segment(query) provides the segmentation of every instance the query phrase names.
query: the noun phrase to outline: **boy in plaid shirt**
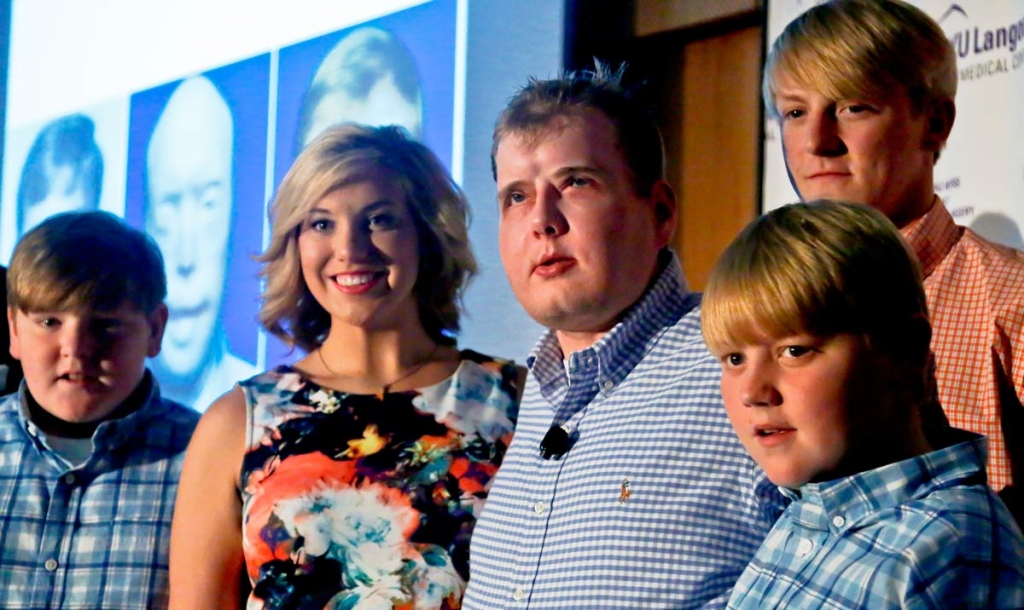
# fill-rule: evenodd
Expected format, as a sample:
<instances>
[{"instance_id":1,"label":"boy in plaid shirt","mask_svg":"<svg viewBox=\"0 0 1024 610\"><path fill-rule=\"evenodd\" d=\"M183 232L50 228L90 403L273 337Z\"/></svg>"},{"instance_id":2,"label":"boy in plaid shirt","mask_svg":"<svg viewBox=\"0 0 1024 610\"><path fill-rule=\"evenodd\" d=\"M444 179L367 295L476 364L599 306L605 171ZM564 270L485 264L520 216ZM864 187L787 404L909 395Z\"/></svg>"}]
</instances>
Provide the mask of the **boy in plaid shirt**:
<instances>
[{"instance_id":1,"label":"boy in plaid shirt","mask_svg":"<svg viewBox=\"0 0 1024 610\"><path fill-rule=\"evenodd\" d=\"M36 608L93 609L166 608L168 592L168 546L174 498L186 446L200 415L162 397L145 360L158 354L168 314L163 259L153 241L108 212L68 212L51 217L25 235L16 247L7 278L10 351L21 363L25 375L19 391L0 400L0 607L9 610Z\"/></svg>"},{"instance_id":2,"label":"boy in plaid shirt","mask_svg":"<svg viewBox=\"0 0 1024 610\"><path fill-rule=\"evenodd\" d=\"M712 271L703 300L703 330L707 343L722 365L722 392L729 420L749 453L792 501L738 581L730 598L729 608L795 607L841 609L932 608L1024 608L1024 539L1004 504L985 482L985 438L957 428L940 427L925 434L920 408L930 399L928 376L930 325L918 266L897 230L881 212L866 206L824 200L782 207L756 220L729 246Z\"/></svg>"}]
</instances>

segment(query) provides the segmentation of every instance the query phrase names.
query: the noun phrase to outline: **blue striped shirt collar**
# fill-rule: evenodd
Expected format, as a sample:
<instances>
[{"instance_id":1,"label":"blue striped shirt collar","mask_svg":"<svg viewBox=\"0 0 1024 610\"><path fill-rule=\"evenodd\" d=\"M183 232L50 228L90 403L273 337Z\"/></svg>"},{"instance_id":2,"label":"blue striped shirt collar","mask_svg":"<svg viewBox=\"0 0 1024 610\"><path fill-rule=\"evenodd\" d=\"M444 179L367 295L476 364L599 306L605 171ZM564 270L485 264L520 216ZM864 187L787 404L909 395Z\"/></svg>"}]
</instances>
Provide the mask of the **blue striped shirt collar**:
<instances>
[{"instance_id":1,"label":"blue striped shirt collar","mask_svg":"<svg viewBox=\"0 0 1024 610\"><path fill-rule=\"evenodd\" d=\"M677 254L667 249L658 257L662 268L654 282L618 323L589 348L570 354L568 359L569 369L586 368L586 362L596 362L596 376L618 385L642 359L659 335L686 313L699 304L699 295L689 292ZM542 336L528 357L526 363L538 380L542 392L552 404L559 404L568 384L565 361L555 330L549 329Z\"/></svg>"},{"instance_id":2,"label":"blue striped shirt collar","mask_svg":"<svg viewBox=\"0 0 1024 610\"><path fill-rule=\"evenodd\" d=\"M848 527L877 512L899 506L951 486L985 483L985 472L980 466L986 463L986 439L980 435L950 428L956 439L953 444L944 448L854 475L824 482L804 484L798 491L779 487L781 492L792 500L804 499L791 507L791 516L794 521L807 528L821 530L838 529L833 519L840 515Z\"/></svg>"}]
</instances>

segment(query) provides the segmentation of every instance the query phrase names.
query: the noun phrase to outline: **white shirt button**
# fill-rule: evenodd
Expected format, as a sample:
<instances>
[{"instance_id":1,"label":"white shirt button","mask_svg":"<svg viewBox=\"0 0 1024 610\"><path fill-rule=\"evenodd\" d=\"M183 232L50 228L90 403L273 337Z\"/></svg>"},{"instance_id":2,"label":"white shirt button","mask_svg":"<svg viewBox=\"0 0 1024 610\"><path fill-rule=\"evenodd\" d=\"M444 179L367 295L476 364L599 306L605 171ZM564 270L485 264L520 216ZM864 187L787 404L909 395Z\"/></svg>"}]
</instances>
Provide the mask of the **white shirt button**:
<instances>
[{"instance_id":1,"label":"white shirt button","mask_svg":"<svg viewBox=\"0 0 1024 610\"><path fill-rule=\"evenodd\" d=\"M842 528L845 524L846 523L845 519L841 516L835 516L832 521L833 524L838 528Z\"/></svg>"},{"instance_id":2,"label":"white shirt button","mask_svg":"<svg viewBox=\"0 0 1024 610\"><path fill-rule=\"evenodd\" d=\"M534 504L533 510L534 508L535 513L540 514L544 513L546 509L545 503L539 501Z\"/></svg>"},{"instance_id":3,"label":"white shirt button","mask_svg":"<svg viewBox=\"0 0 1024 610\"><path fill-rule=\"evenodd\" d=\"M52 571L56 570L58 566L58 562L54 559L50 558L45 561L44 566L47 571Z\"/></svg>"},{"instance_id":4,"label":"white shirt button","mask_svg":"<svg viewBox=\"0 0 1024 610\"><path fill-rule=\"evenodd\" d=\"M812 551L813 547L813 542L810 540L805 538L801 538L797 546L796 553L797 557L804 557Z\"/></svg>"},{"instance_id":5,"label":"white shirt button","mask_svg":"<svg viewBox=\"0 0 1024 610\"><path fill-rule=\"evenodd\" d=\"M602 385L603 385L604 389L609 390L613 388L614 386L614 382L610 380L605 380L607 381L604 381Z\"/></svg>"},{"instance_id":6,"label":"white shirt button","mask_svg":"<svg viewBox=\"0 0 1024 610\"><path fill-rule=\"evenodd\" d=\"M521 601L526 597L526 593L523 588L519 588L514 591L512 598L516 601Z\"/></svg>"},{"instance_id":7,"label":"white shirt button","mask_svg":"<svg viewBox=\"0 0 1024 610\"><path fill-rule=\"evenodd\" d=\"M66 484L70 485L74 484L75 480L75 475L70 473L66 475L65 474L64 481Z\"/></svg>"}]
</instances>

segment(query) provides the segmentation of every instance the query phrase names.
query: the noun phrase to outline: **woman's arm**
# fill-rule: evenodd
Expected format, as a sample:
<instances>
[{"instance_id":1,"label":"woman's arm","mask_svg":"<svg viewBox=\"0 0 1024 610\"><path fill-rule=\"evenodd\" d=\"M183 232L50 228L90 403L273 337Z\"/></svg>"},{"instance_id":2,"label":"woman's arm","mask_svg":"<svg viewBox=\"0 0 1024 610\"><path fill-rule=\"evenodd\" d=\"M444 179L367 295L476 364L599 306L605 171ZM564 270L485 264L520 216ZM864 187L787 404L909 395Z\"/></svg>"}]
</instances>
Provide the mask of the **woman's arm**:
<instances>
[{"instance_id":1,"label":"woman's arm","mask_svg":"<svg viewBox=\"0 0 1024 610\"><path fill-rule=\"evenodd\" d=\"M175 505L170 544L170 609L175 610L239 609L244 603L240 583L244 582L243 569L241 502L239 494L239 477L245 448L246 426L245 398L241 389L236 387L213 403L201 418L187 450Z\"/></svg>"}]
</instances>

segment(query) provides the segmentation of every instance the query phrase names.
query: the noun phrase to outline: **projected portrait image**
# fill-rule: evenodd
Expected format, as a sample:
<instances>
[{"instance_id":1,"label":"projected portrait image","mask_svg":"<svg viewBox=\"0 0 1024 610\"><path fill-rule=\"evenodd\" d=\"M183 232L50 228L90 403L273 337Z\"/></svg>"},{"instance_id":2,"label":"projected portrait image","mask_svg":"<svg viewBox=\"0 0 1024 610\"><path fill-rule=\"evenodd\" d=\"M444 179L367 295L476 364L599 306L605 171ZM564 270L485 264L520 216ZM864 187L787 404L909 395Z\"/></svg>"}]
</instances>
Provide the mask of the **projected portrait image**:
<instances>
[{"instance_id":1,"label":"projected portrait image","mask_svg":"<svg viewBox=\"0 0 1024 610\"><path fill-rule=\"evenodd\" d=\"M51 215L65 211L98 209L103 179L103 156L95 140L95 125L92 119L82 114L72 114L50 122L39 132L30 149L21 173L17 197L16 216L17 232L20 236Z\"/></svg>"},{"instance_id":2,"label":"projected portrait image","mask_svg":"<svg viewBox=\"0 0 1024 610\"><path fill-rule=\"evenodd\" d=\"M296 150L300 150L326 128L345 122L352 122L373 125L397 124L403 126L415 140L422 138L423 102L415 60L405 46L390 32L376 27L360 27L345 35L324 58L317 69L303 99L296 136Z\"/></svg>"},{"instance_id":3,"label":"projected portrait image","mask_svg":"<svg viewBox=\"0 0 1024 610\"><path fill-rule=\"evenodd\" d=\"M169 318L160 353L151 364L165 396L202 410L236 382L258 372L257 339L258 282L251 256L261 249L266 130L265 119L266 80L245 83L238 73L265 74L257 64L220 73L207 73L134 96L132 118L132 159L141 165L141 183L129 188L130 203L125 216L152 236L163 253L167 277ZM262 98L253 108L253 97Z\"/></svg>"},{"instance_id":4,"label":"projected portrait image","mask_svg":"<svg viewBox=\"0 0 1024 610\"><path fill-rule=\"evenodd\" d=\"M279 70L276 165L278 182L297 154L314 138L328 127L349 122L371 125L401 125L414 138L426 144L446 163L450 163L451 153L454 65L455 53L454 2L434 2L403 11L348 29L282 49L280 53Z\"/></svg>"}]
</instances>

